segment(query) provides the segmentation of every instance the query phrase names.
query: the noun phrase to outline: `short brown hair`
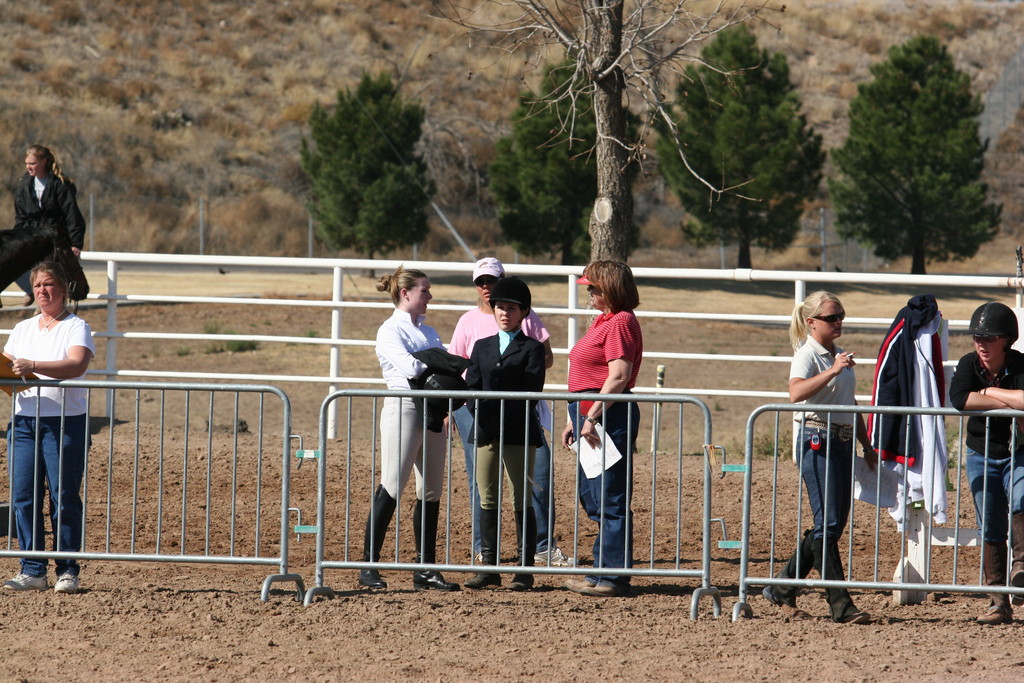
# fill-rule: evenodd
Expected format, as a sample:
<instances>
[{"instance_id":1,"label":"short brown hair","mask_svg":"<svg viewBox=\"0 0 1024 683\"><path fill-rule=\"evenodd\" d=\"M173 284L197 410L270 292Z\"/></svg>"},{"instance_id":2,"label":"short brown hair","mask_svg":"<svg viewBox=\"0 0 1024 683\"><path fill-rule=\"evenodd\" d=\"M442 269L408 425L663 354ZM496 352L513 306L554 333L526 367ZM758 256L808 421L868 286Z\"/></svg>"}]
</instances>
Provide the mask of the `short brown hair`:
<instances>
[{"instance_id":1,"label":"short brown hair","mask_svg":"<svg viewBox=\"0 0 1024 683\"><path fill-rule=\"evenodd\" d=\"M592 283L601 289L604 298L612 312L631 311L640 306L639 295L631 269L625 262L611 260L599 260L590 263L584 270L584 276Z\"/></svg>"}]
</instances>

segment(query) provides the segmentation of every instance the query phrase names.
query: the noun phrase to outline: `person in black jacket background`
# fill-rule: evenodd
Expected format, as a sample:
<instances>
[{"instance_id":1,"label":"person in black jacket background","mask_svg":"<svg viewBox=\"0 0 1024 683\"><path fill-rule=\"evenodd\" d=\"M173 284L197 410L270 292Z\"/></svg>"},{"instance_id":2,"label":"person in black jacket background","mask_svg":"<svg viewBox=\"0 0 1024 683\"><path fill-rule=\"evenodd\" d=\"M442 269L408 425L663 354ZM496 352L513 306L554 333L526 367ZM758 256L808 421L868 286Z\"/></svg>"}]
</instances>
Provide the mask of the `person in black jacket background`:
<instances>
[{"instance_id":1,"label":"person in black jacket background","mask_svg":"<svg viewBox=\"0 0 1024 683\"><path fill-rule=\"evenodd\" d=\"M476 479L480 495L481 550L484 565L498 565L499 493L501 486L499 466L503 465L513 501L518 550L524 566L534 566L534 545L537 534L536 516L530 501L535 449L543 443L541 425L530 401L482 399L468 402L477 424L469 438L475 438L477 460ZM499 330L498 334L478 340L472 350L465 380L469 389L489 391L541 392L546 375L545 346L520 331L521 322L530 312L532 297L528 286L516 276L498 280L491 290L490 301ZM465 583L466 588L481 588L500 585L500 575L492 572L481 572ZM533 575L516 574L509 587L514 590L527 590L533 587Z\"/></svg>"},{"instance_id":2,"label":"person in black jacket background","mask_svg":"<svg viewBox=\"0 0 1024 683\"><path fill-rule=\"evenodd\" d=\"M981 559L985 585L1004 586L1024 587L1024 444L1019 434L1014 436L1014 419L1007 417L972 416L967 420L966 453L966 470L975 504L976 518L983 540ZM950 402L959 410L1024 409L1024 355L1011 347L1019 335L1018 321L1013 310L1000 302L988 302L979 307L972 316L969 329L975 350L963 356L958 363L950 387ZM1011 602L1006 593L990 593L990 607L975 621L984 625L1008 624L1013 622ZM1012 553L1012 566L1007 578L1007 543L1009 537ZM1017 595L1012 604L1021 604Z\"/></svg>"},{"instance_id":3,"label":"person in black jacket background","mask_svg":"<svg viewBox=\"0 0 1024 683\"><path fill-rule=\"evenodd\" d=\"M33 230L48 222L66 231L74 254L79 257L84 241L85 221L77 203L77 190L71 179L64 174L51 150L43 145L36 144L27 148L25 160L26 173L22 177L15 195L15 229ZM33 298L27 272L16 280L26 293L25 305L31 305Z\"/></svg>"}]
</instances>

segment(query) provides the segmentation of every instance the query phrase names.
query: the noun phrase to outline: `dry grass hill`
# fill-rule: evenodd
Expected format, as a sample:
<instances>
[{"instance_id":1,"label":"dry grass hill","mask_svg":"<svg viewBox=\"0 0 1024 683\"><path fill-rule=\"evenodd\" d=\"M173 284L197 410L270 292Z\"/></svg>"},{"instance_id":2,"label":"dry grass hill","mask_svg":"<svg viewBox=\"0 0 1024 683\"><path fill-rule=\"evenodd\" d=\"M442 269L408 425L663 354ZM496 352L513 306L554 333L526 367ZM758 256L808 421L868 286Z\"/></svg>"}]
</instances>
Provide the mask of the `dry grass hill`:
<instances>
[{"instance_id":1,"label":"dry grass hill","mask_svg":"<svg viewBox=\"0 0 1024 683\"><path fill-rule=\"evenodd\" d=\"M443 207L473 246L512 257L501 244L482 179L496 138L508 130L507 118L524 83L531 84L536 74L522 71L522 58L509 59L489 48L486 38L461 36L452 24L436 18L430 0L254 0L248 1L42 0L33 4L0 0L0 151L0 206L9 207L27 143L51 144L79 187L84 211L93 197L94 249L196 252L200 197L207 226L207 253L306 254L305 184L297 153L312 104L332 102L338 89L353 86L364 71L388 70L402 79L405 94L422 102L429 113L425 141ZM889 47L923 31L941 36L980 94L986 92L1020 45L1024 13L1019 3L931 0L807 0L785 6L775 1L755 28L765 48L786 52L810 120L832 149L844 140L848 102ZM1019 238L1024 205L1019 195L1022 133L1019 120L991 148L988 171L995 199L1004 203L1003 235L967 264L933 264L931 271L1012 271L1012 246ZM671 195L660 190L653 162L652 180L640 189L641 246L633 261L645 264L718 265L718 251L697 251L682 242L676 229L681 212ZM799 248L781 255L754 254L755 267L813 268L819 257L811 250ZM439 226L419 253L436 258L465 258ZM815 205L808 223L817 224Z\"/></svg>"}]
</instances>

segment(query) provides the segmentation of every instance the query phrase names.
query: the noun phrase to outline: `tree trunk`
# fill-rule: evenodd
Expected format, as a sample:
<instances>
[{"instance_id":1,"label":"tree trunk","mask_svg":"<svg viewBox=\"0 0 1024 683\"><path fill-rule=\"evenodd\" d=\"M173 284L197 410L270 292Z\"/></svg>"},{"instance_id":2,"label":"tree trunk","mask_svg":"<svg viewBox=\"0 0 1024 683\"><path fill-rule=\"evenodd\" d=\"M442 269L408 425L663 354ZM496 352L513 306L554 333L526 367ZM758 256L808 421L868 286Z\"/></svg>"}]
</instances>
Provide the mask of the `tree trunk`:
<instances>
[{"instance_id":1,"label":"tree trunk","mask_svg":"<svg viewBox=\"0 0 1024 683\"><path fill-rule=\"evenodd\" d=\"M738 245L737 268L751 268L752 266L750 241L746 240L741 240Z\"/></svg>"},{"instance_id":2,"label":"tree trunk","mask_svg":"<svg viewBox=\"0 0 1024 683\"><path fill-rule=\"evenodd\" d=\"M623 101L624 80L620 69L616 67L601 78L601 73L616 60L621 49L623 0L591 0L590 7L594 30L591 52L582 52L579 59L590 59L589 68L595 85L594 106L597 132L596 155L598 185L596 198L589 224L589 232L591 239L591 260L608 259L627 261L633 217L633 199L626 169L630 155L626 143L626 113Z\"/></svg>"},{"instance_id":3,"label":"tree trunk","mask_svg":"<svg viewBox=\"0 0 1024 683\"><path fill-rule=\"evenodd\" d=\"M922 245L914 248L912 255L912 265L911 274L926 274L926 266L925 251Z\"/></svg>"}]
</instances>

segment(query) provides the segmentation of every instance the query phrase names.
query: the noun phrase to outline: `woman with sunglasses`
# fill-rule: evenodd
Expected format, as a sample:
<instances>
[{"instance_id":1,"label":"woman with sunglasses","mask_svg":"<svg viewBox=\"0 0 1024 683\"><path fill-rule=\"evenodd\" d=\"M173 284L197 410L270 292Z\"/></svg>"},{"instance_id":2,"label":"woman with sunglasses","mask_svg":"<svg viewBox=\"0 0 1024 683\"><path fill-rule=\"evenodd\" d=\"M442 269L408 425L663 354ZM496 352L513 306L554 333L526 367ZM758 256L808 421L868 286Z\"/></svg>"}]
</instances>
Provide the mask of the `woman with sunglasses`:
<instances>
[{"instance_id":1,"label":"woman with sunglasses","mask_svg":"<svg viewBox=\"0 0 1024 683\"><path fill-rule=\"evenodd\" d=\"M805 578L813 566L827 580L844 580L844 573L838 543L846 525L850 507L852 483L851 464L855 436L870 467L876 467L877 453L873 450L861 414L828 411L804 413L803 425L797 436L800 440L800 468L814 520L814 528L806 530L801 543L777 578ZM789 385L790 400L795 403L842 406L855 404L854 356L834 343L842 334L845 311L839 299L832 293L817 290L794 308L790 329L790 338L795 351L791 366ZM854 624L871 623L870 614L857 610L846 588L827 588L826 593L833 621ZM797 588L793 586L766 586L762 595L792 619L805 619L810 615L796 607Z\"/></svg>"},{"instance_id":2,"label":"woman with sunglasses","mask_svg":"<svg viewBox=\"0 0 1024 683\"><path fill-rule=\"evenodd\" d=\"M1007 586L1007 540L1009 531L1013 559L1009 579L1010 586L1024 587L1024 441L1019 435L1014 439L1012 418L990 418L975 415L967 420L966 469L974 500L977 523L981 530L983 543L981 561L985 585ZM989 302L978 308L971 317L970 328L975 350L960 358L950 385L950 402L959 410L1024 409L1024 355L1010 347L1018 339L1018 321L1012 309L1002 303ZM990 596L990 607L975 621L984 625L998 625L1013 622L1010 596L993 592ZM1013 604L1021 604L1020 596L1013 596Z\"/></svg>"},{"instance_id":3,"label":"woman with sunglasses","mask_svg":"<svg viewBox=\"0 0 1024 683\"><path fill-rule=\"evenodd\" d=\"M639 297L631 269L620 261L598 260L588 265L578 283L587 286L590 306L600 311L585 334L569 352L568 391L588 394L587 399L568 403L569 420L562 433L562 444L569 449L578 439L601 449L601 440L596 430L598 424L623 457L591 479L579 465L578 495L587 515L600 526L592 549L595 568L628 568L632 566L632 534L631 489L633 457L639 426L639 410L635 402L600 401L600 395L629 393L635 385L642 359L643 339L640 325L633 311L639 304ZM629 575L590 575L567 580L565 586L570 590L587 596L608 597L629 595L631 588Z\"/></svg>"}]
</instances>

